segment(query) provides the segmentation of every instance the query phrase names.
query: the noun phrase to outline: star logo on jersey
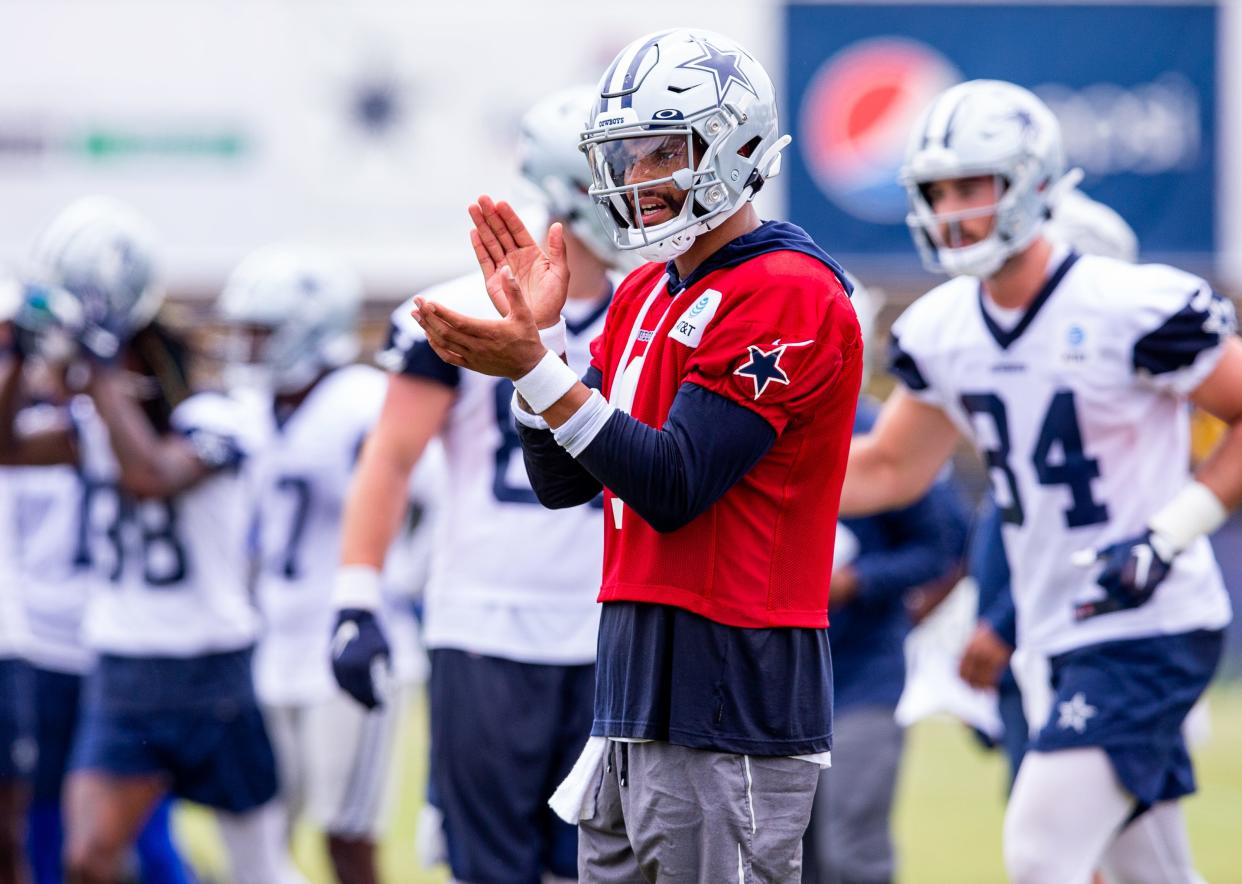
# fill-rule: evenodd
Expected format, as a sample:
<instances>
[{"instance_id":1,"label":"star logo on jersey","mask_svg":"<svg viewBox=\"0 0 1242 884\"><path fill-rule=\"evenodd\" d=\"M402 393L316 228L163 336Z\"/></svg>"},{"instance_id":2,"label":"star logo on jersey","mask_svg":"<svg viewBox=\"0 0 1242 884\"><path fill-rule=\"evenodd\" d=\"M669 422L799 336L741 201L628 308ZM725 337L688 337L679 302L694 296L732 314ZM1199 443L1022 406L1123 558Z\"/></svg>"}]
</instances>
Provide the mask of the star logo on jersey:
<instances>
[{"instance_id":1,"label":"star logo on jersey","mask_svg":"<svg viewBox=\"0 0 1242 884\"><path fill-rule=\"evenodd\" d=\"M779 363L788 348L809 345L812 341L782 344L776 342L771 350L765 350L755 344L747 347L748 361L734 370L734 375L750 378L754 385L754 399L758 400L770 383L790 384L789 377Z\"/></svg>"},{"instance_id":2,"label":"star logo on jersey","mask_svg":"<svg viewBox=\"0 0 1242 884\"><path fill-rule=\"evenodd\" d=\"M757 92L744 72L740 68L741 52L725 52L705 40L698 42L704 54L690 61L679 64L678 68L683 69L703 71L714 75L717 92L717 102L721 102L730 85L734 82L757 97Z\"/></svg>"},{"instance_id":3,"label":"star logo on jersey","mask_svg":"<svg viewBox=\"0 0 1242 884\"><path fill-rule=\"evenodd\" d=\"M1071 729L1080 734L1084 733L1089 720L1097 715L1098 710L1087 703L1083 692L1076 692L1069 701L1061 702L1058 706L1058 729Z\"/></svg>"}]
</instances>

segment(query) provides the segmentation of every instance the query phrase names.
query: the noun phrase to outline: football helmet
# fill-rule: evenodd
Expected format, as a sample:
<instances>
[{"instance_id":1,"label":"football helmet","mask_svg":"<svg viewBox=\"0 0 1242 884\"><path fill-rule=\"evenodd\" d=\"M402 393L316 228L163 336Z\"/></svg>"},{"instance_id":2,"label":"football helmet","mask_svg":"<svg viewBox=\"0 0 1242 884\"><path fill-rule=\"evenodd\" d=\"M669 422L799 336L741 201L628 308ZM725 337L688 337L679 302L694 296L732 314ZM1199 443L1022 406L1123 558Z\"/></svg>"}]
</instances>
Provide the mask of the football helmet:
<instances>
[{"instance_id":1,"label":"football helmet","mask_svg":"<svg viewBox=\"0 0 1242 884\"><path fill-rule=\"evenodd\" d=\"M713 229L745 205L780 168L780 154L791 138L779 134L775 91L767 72L750 53L726 37L696 28L661 31L638 39L621 51L601 79L579 147L587 153L592 180L589 192L616 248L635 251L649 261L667 261L687 251L699 235Z\"/></svg>"},{"instance_id":2,"label":"football helmet","mask_svg":"<svg viewBox=\"0 0 1242 884\"><path fill-rule=\"evenodd\" d=\"M1079 176L1066 174L1066 164L1059 123L1048 107L1030 91L1005 81L975 80L956 85L942 93L921 116L910 137L899 180L906 189L910 210L906 220L925 266L931 271L985 278L996 272L1009 257L1025 249L1038 235L1060 193L1074 184ZM934 213L923 191L929 182L988 175L996 176L998 200L990 206L958 212ZM954 248L942 240L942 227L969 219L994 215L992 230L982 241Z\"/></svg>"},{"instance_id":3,"label":"football helmet","mask_svg":"<svg viewBox=\"0 0 1242 884\"><path fill-rule=\"evenodd\" d=\"M1064 193L1052 208L1052 216L1046 228L1048 238L1058 241L1083 254L1104 256L1131 263L1138 261L1139 246L1136 233L1124 219L1110 207L1091 198L1075 188Z\"/></svg>"},{"instance_id":4,"label":"football helmet","mask_svg":"<svg viewBox=\"0 0 1242 884\"><path fill-rule=\"evenodd\" d=\"M155 239L148 222L129 206L109 197L93 196L77 200L59 213L37 240L28 267L23 304L17 320L25 332L41 339L39 349L65 351L50 341L59 334L67 335L102 360L115 357L126 340L152 321L164 298L164 290L158 281Z\"/></svg>"},{"instance_id":5,"label":"football helmet","mask_svg":"<svg viewBox=\"0 0 1242 884\"><path fill-rule=\"evenodd\" d=\"M228 327L225 347L226 377L231 384L266 389L278 393L296 392L311 384L321 372L353 362L360 350L356 330L362 295L362 282L348 266L317 253L285 246L268 246L248 255L231 274L218 300L218 312Z\"/></svg>"},{"instance_id":6,"label":"football helmet","mask_svg":"<svg viewBox=\"0 0 1242 884\"><path fill-rule=\"evenodd\" d=\"M593 86L581 85L556 92L535 104L523 117L520 124L519 151L521 173L539 192L553 221L560 220L600 260L611 266L617 264L620 256L594 208L594 202L588 193L592 177L577 144L584 117L598 97Z\"/></svg>"}]
</instances>

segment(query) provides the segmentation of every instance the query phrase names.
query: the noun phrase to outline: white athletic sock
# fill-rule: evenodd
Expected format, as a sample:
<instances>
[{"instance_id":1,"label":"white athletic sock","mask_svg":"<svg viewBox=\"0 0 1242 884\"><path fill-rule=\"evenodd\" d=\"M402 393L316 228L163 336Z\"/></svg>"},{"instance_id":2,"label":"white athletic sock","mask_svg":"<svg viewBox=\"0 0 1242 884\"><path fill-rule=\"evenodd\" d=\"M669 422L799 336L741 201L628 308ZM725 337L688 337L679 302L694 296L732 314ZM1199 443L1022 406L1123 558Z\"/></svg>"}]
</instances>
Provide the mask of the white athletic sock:
<instances>
[{"instance_id":1,"label":"white athletic sock","mask_svg":"<svg viewBox=\"0 0 1242 884\"><path fill-rule=\"evenodd\" d=\"M1093 747L1046 752L1028 752L1021 763L1004 822L1004 860L1011 884L1087 884L1119 829L1135 808L1135 799L1120 784L1104 749Z\"/></svg>"},{"instance_id":2,"label":"white athletic sock","mask_svg":"<svg viewBox=\"0 0 1242 884\"><path fill-rule=\"evenodd\" d=\"M221 836L229 855L232 879L235 884L307 884L306 880L294 865L285 841L285 823L284 814L278 801L274 800L245 814L233 814L217 811L216 816Z\"/></svg>"},{"instance_id":3,"label":"white athletic sock","mask_svg":"<svg viewBox=\"0 0 1242 884\"><path fill-rule=\"evenodd\" d=\"M1195 872L1188 836L1180 803L1175 801L1159 803L1123 829L1109 848L1104 858L1103 867L1110 884L1204 884L1204 879Z\"/></svg>"}]
</instances>

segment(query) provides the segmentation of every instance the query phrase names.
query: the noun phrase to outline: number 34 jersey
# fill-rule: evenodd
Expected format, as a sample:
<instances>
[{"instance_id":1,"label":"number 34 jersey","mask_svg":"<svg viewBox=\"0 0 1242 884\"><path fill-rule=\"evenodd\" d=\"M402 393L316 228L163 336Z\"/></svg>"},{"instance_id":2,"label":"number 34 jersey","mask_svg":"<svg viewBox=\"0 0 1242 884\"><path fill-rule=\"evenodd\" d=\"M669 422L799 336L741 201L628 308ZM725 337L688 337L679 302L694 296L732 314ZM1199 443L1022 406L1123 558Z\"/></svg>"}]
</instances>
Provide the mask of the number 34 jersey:
<instances>
[{"instance_id":1,"label":"number 34 jersey","mask_svg":"<svg viewBox=\"0 0 1242 884\"><path fill-rule=\"evenodd\" d=\"M1189 394L1211 373L1235 327L1234 307L1200 279L1165 265L1138 265L1072 254L1054 257L1052 275L1029 307L1007 323L984 297L978 280L962 276L939 286L913 304L893 326L892 370L915 396L942 409L983 456L1004 521L1004 542L1011 566L1019 645L1048 655L1104 641L1222 627L1230 621L1230 605L1208 540L1203 537L1176 558L1170 575L1146 605L1075 622L1074 603L1098 595L1098 567L1083 569L1070 564L1074 551L1102 546L1142 532L1151 516L1180 491L1189 479Z\"/></svg>"},{"instance_id":2,"label":"number 34 jersey","mask_svg":"<svg viewBox=\"0 0 1242 884\"><path fill-rule=\"evenodd\" d=\"M77 397L72 406L87 497L86 504L90 558L104 584L89 600L84 624L84 639L92 650L126 656L164 656L187 657L251 646L257 633L258 619L248 597L246 571L246 534L249 523L249 479L244 465L254 446L254 415L235 399L205 392L186 399L172 412L172 431L188 438L212 473L186 491L166 499L136 499L118 490L119 469L105 426L88 399Z\"/></svg>"}]
</instances>

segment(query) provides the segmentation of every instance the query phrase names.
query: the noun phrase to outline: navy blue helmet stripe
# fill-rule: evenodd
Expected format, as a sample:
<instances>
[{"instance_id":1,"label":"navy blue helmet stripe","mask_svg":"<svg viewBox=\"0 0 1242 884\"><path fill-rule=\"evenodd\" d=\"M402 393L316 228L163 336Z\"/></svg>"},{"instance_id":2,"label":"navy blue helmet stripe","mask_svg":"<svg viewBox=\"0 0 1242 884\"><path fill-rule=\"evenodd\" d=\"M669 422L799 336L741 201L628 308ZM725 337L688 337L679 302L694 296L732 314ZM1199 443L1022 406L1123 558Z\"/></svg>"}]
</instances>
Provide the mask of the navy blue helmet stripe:
<instances>
[{"instance_id":1,"label":"navy blue helmet stripe","mask_svg":"<svg viewBox=\"0 0 1242 884\"><path fill-rule=\"evenodd\" d=\"M634 79L637 74L643 60L649 51L659 40L668 35L672 31L665 31L654 35L640 48L631 61L621 87L625 93L622 97L620 108L632 108L632 98L635 86Z\"/></svg>"}]
</instances>

